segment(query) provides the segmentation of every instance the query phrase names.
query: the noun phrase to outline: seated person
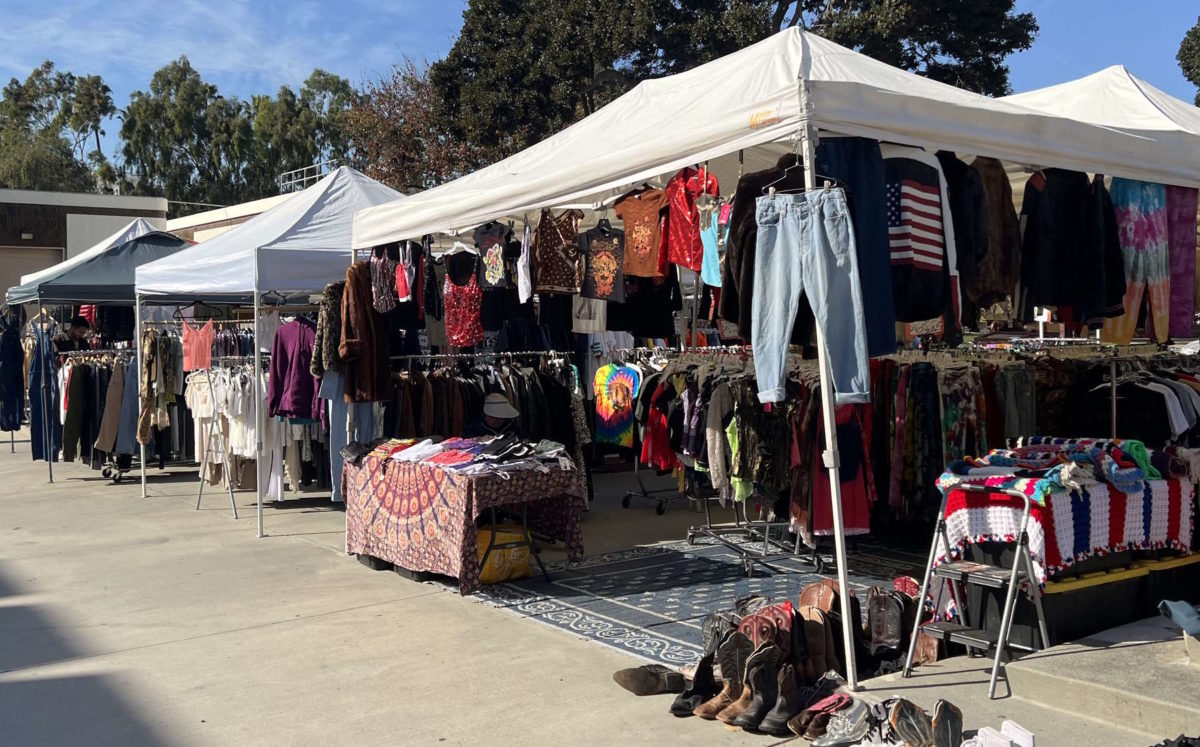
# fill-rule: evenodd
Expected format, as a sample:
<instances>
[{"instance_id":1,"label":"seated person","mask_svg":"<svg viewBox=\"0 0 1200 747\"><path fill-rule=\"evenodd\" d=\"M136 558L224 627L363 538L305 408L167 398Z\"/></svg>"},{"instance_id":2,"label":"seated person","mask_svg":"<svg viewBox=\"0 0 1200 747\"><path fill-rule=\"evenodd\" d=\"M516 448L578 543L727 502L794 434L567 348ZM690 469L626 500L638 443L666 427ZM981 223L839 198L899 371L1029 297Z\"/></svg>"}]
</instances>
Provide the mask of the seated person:
<instances>
[{"instance_id":1,"label":"seated person","mask_svg":"<svg viewBox=\"0 0 1200 747\"><path fill-rule=\"evenodd\" d=\"M464 429L464 437L471 438L511 435L522 437L516 420L520 413L511 405L503 394L491 393L485 399L482 419L469 423Z\"/></svg>"}]
</instances>

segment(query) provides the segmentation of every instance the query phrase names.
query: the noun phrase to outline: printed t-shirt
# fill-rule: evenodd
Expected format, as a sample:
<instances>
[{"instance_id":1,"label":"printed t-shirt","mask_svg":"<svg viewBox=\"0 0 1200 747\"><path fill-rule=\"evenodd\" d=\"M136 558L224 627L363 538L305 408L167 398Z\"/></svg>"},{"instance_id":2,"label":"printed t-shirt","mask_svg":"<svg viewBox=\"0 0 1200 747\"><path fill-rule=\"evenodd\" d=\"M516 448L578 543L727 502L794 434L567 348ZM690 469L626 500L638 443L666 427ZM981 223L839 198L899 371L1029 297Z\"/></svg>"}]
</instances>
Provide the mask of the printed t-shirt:
<instances>
[{"instance_id":1,"label":"printed t-shirt","mask_svg":"<svg viewBox=\"0 0 1200 747\"><path fill-rule=\"evenodd\" d=\"M659 255L662 242L662 213L667 204L667 198L662 190L651 189L638 193L630 193L614 205L615 214L623 221L625 236L625 254L624 273L631 276L650 277L662 277L659 267Z\"/></svg>"},{"instance_id":2,"label":"printed t-shirt","mask_svg":"<svg viewBox=\"0 0 1200 747\"><path fill-rule=\"evenodd\" d=\"M480 277L480 285L484 290L508 287L508 277L504 256L507 243L511 239L512 231L507 225L495 221L478 227L473 234L475 246L479 249L482 262Z\"/></svg>"},{"instance_id":3,"label":"printed t-shirt","mask_svg":"<svg viewBox=\"0 0 1200 747\"><path fill-rule=\"evenodd\" d=\"M608 364L598 369L593 382L597 412L596 437L597 443L617 445L628 448L633 448L634 403L641 386L641 376L637 369L631 367Z\"/></svg>"},{"instance_id":4,"label":"printed t-shirt","mask_svg":"<svg viewBox=\"0 0 1200 747\"><path fill-rule=\"evenodd\" d=\"M587 298L619 302L624 302L624 251L625 235L623 231L616 229L601 230L597 228L589 230L581 234L578 243L584 254L585 264L585 271L582 295Z\"/></svg>"}]
</instances>

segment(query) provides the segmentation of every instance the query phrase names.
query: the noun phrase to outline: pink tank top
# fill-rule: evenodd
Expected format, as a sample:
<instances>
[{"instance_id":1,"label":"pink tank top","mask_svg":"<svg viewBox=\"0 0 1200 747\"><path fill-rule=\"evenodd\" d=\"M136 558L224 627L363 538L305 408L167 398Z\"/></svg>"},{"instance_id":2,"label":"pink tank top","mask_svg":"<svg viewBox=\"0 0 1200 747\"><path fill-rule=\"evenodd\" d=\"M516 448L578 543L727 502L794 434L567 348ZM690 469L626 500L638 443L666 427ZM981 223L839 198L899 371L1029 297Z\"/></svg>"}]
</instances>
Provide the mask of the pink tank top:
<instances>
[{"instance_id":1,"label":"pink tank top","mask_svg":"<svg viewBox=\"0 0 1200 747\"><path fill-rule=\"evenodd\" d=\"M182 326L182 342L185 371L210 368L211 364L211 354L215 333L212 320L208 320L200 329L191 327L185 320Z\"/></svg>"}]
</instances>

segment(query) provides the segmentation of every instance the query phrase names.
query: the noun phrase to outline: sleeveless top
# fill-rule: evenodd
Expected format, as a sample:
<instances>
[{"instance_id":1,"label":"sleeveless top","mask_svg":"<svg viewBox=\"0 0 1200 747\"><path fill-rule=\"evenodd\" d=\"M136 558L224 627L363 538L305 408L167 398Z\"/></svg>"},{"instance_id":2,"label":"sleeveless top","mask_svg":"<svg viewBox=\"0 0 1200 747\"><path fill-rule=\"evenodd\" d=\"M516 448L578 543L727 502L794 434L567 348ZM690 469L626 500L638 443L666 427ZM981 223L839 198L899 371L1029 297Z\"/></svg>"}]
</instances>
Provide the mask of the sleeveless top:
<instances>
[{"instance_id":1,"label":"sleeveless top","mask_svg":"<svg viewBox=\"0 0 1200 747\"><path fill-rule=\"evenodd\" d=\"M386 313L394 309L399 302L396 273L400 265L397 259L391 258L389 249L395 245L375 246L372 252L369 265L374 309L380 313Z\"/></svg>"},{"instance_id":2,"label":"sleeveless top","mask_svg":"<svg viewBox=\"0 0 1200 747\"><path fill-rule=\"evenodd\" d=\"M212 320L208 320L202 327L198 328L191 327L185 319L182 324L182 345L185 371L210 368L212 349L215 334Z\"/></svg>"},{"instance_id":3,"label":"sleeveless top","mask_svg":"<svg viewBox=\"0 0 1200 747\"><path fill-rule=\"evenodd\" d=\"M482 291L477 282L476 273L472 273L468 282L464 285L458 285L453 282L448 271L444 284L444 300L446 333L449 344L456 347L471 347L485 339L480 315L482 298Z\"/></svg>"}]
</instances>

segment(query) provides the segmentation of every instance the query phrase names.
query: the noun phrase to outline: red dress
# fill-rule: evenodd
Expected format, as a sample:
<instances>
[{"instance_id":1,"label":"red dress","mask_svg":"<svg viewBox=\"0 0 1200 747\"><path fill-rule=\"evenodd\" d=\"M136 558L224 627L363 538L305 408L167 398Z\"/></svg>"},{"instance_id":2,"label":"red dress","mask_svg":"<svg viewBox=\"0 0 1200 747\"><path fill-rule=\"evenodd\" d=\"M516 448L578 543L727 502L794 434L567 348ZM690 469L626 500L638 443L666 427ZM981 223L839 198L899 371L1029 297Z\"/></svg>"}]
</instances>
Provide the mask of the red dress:
<instances>
[{"instance_id":1,"label":"red dress","mask_svg":"<svg viewBox=\"0 0 1200 747\"><path fill-rule=\"evenodd\" d=\"M474 272L466 285L455 285L448 272L444 284L444 300L446 333L449 344L456 347L471 347L483 341L484 335L480 314L482 297L482 291L478 285Z\"/></svg>"},{"instance_id":2,"label":"red dress","mask_svg":"<svg viewBox=\"0 0 1200 747\"><path fill-rule=\"evenodd\" d=\"M843 405L836 408L836 422L842 437L839 441L839 451L847 450L840 455L844 469L840 472L843 522L846 535L868 534L870 530L870 500L867 482L870 465L862 440L862 434L858 413L854 405ZM817 535L831 535L833 528L831 491L828 473L822 465L821 455L825 442L823 423L820 423L813 447L816 451L815 462L817 466L813 479L813 532ZM854 465L853 471L844 468L849 463Z\"/></svg>"}]
</instances>

